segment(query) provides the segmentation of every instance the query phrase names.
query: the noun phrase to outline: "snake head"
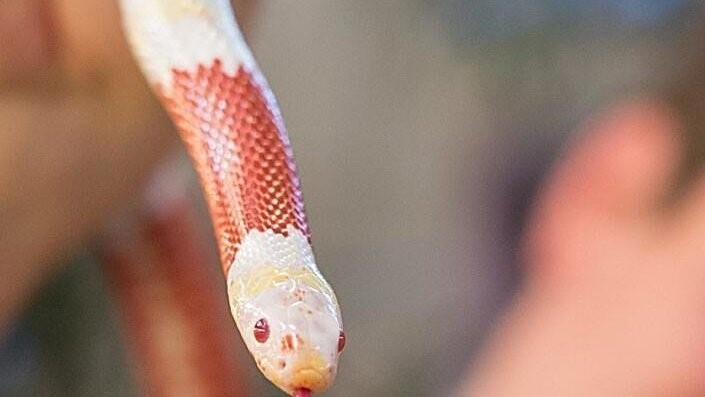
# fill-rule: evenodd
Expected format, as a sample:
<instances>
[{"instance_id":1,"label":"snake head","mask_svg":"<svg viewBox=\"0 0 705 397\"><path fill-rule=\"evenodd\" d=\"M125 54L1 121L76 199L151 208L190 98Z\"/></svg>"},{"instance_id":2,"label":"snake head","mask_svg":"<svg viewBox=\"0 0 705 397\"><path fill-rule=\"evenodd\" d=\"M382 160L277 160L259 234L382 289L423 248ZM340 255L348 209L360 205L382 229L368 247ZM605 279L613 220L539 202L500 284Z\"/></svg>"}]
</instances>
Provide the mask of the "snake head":
<instances>
[{"instance_id":1,"label":"snake head","mask_svg":"<svg viewBox=\"0 0 705 397\"><path fill-rule=\"evenodd\" d=\"M303 389L317 392L326 389L334 381L339 356L346 344L338 305L330 287L317 271L304 266L298 268L288 268L266 267L238 278L240 287L245 283L245 290L230 286L231 299L235 291L241 297L235 306L233 313L241 335L263 374L278 387L290 394Z\"/></svg>"}]
</instances>

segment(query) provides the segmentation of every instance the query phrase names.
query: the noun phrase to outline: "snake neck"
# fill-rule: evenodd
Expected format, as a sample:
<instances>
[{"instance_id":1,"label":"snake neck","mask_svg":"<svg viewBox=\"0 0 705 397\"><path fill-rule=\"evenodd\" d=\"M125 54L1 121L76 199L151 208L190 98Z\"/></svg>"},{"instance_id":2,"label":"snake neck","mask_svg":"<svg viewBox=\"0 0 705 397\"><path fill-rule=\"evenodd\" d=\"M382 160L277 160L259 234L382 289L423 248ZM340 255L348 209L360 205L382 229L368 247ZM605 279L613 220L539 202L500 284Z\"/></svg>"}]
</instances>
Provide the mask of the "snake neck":
<instances>
[{"instance_id":1,"label":"snake neck","mask_svg":"<svg viewBox=\"0 0 705 397\"><path fill-rule=\"evenodd\" d=\"M268 230L286 237L291 227L309 237L299 185L289 141L275 100L240 32L228 0L120 0L121 8L128 38L145 74L156 89L175 122L198 171L213 221L225 273L234 262L238 247L249 232Z\"/></svg>"},{"instance_id":2,"label":"snake neck","mask_svg":"<svg viewBox=\"0 0 705 397\"><path fill-rule=\"evenodd\" d=\"M294 230L305 236L306 241L310 238L303 206L303 201L289 140L273 97L265 81L257 73L242 66L232 76L225 72L220 61L216 59L211 66L199 65L195 71L174 70L170 90L159 90L177 125L181 136L195 164L205 190L221 255L221 262L226 273L235 260L238 249L248 234L265 232L286 237Z\"/></svg>"}]
</instances>

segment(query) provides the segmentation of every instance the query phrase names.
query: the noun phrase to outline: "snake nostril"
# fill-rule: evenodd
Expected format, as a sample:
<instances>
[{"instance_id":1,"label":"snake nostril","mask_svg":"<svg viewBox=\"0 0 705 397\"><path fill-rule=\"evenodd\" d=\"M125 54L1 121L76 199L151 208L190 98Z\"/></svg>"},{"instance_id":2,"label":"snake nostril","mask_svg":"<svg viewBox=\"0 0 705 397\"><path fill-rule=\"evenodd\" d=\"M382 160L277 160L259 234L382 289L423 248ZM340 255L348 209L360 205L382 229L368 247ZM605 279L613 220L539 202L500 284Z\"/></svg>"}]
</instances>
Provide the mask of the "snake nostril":
<instances>
[{"instance_id":1,"label":"snake nostril","mask_svg":"<svg viewBox=\"0 0 705 397\"><path fill-rule=\"evenodd\" d=\"M297 339L294 335L290 334L286 334L282 339L282 350L285 351L295 351L297 347L298 343L297 344Z\"/></svg>"}]
</instances>

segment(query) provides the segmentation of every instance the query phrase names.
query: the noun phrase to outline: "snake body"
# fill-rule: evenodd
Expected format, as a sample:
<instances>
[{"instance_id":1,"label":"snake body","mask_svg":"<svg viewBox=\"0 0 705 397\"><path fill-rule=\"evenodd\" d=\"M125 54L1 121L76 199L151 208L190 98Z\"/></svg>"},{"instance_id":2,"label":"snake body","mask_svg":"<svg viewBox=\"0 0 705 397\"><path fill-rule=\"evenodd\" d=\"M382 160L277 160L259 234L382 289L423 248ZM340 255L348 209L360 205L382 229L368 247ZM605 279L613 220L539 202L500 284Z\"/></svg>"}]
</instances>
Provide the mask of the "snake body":
<instances>
[{"instance_id":1,"label":"snake body","mask_svg":"<svg viewBox=\"0 0 705 397\"><path fill-rule=\"evenodd\" d=\"M341 314L334 292L315 264L299 182L288 137L275 100L238 28L228 0L121 0L124 25L130 44L146 76L174 121L198 172L211 215L227 285L231 312L244 341L264 375L288 394L303 396L326 389L335 378L339 356L345 344Z\"/></svg>"}]
</instances>

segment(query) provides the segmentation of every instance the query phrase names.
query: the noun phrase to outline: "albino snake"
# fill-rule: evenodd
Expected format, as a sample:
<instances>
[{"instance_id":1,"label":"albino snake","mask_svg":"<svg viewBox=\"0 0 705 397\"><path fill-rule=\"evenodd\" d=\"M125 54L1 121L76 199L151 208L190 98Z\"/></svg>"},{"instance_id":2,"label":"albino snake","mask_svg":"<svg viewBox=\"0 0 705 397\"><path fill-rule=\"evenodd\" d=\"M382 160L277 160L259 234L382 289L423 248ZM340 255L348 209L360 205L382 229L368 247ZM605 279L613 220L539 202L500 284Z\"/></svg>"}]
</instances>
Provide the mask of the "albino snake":
<instances>
[{"instance_id":1,"label":"albino snake","mask_svg":"<svg viewBox=\"0 0 705 397\"><path fill-rule=\"evenodd\" d=\"M240 33L228 0L121 0L123 22L130 44L143 71L175 123L198 172L211 215L227 285L231 311L241 335L262 373L277 386L291 395L304 396L326 389L335 378L339 356L345 344L341 315L335 295L315 265L299 183L288 138L276 102Z\"/></svg>"}]
</instances>

